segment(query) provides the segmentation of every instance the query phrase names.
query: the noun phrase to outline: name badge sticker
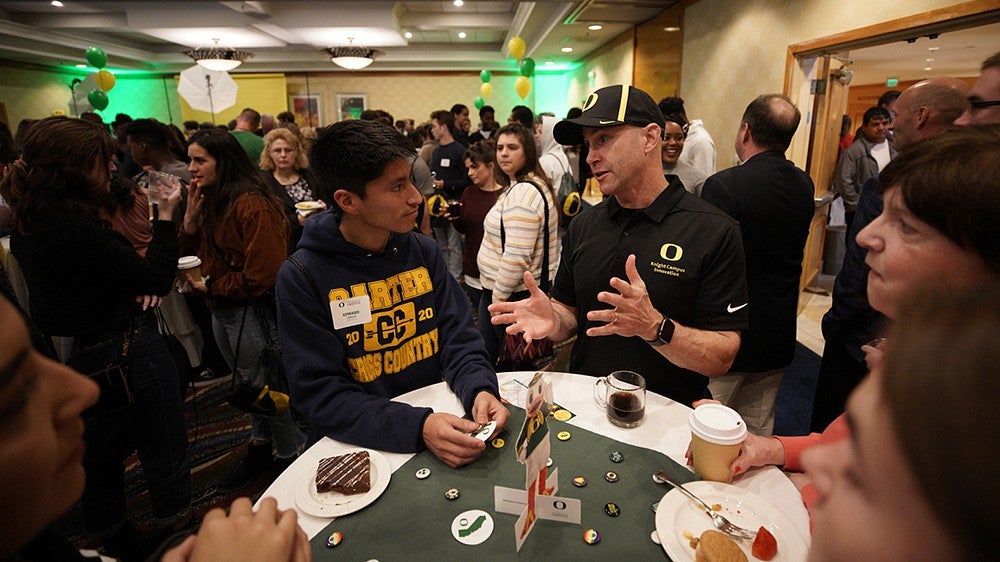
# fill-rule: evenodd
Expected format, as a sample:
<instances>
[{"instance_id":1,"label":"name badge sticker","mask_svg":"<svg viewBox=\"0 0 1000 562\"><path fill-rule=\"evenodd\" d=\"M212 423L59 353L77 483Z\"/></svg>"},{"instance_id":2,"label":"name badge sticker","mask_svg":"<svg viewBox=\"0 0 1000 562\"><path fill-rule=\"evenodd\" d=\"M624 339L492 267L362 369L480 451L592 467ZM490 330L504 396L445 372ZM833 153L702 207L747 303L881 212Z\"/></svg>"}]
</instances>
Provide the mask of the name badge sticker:
<instances>
[{"instance_id":1,"label":"name badge sticker","mask_svg":"<svg viewBox=\"0 0 1000 562\"><path fill-rule=\"evenodd\" d=\"M371 312L370 299L368 295L363 295L356 297L331 301L330 305L334 328L339 329L365 324L371 321L372 317Z\"/></svg>"},{"instance_id":2,"label":"name badge sticker","mask_svg":"<svg viewBox=\"0 0 1000 562\"><path fill-rule=\"evenodd\" d=\"M448 158L442 158L440 162L440 166L446 168L450 167L450 159Z\"/></svg>"}]
</instances>

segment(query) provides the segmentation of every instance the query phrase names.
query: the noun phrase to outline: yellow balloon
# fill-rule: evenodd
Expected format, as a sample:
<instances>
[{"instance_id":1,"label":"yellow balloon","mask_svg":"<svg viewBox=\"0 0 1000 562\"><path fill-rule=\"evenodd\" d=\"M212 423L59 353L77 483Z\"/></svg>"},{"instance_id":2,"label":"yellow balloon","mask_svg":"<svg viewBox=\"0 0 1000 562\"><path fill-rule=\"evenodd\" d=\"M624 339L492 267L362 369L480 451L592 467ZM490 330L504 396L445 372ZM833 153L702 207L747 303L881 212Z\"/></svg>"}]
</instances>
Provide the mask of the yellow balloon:
<instances>
[{"instance_id":1,"label":"yellow balloon","mask_svg":"<svg viewBox=\"0 0 1000 562\"><path fill-rule=\"evenodd\" d=\"M95 74L95 81L100 89L106 92L111 90L116 85L116 78L112 73L106 70L101 70Z\"/></svg>"},{"instance_id":2,"label":"yellow balloon","mask_svg":"<svg viewBox=\"0 0 1000 562\"><path fill-rule=\"evenodd\" d=\"M525 55L526 45L522 38L518 36L511 38L508 44L509 52L515 59L520 60Z\"/></svg>"},{"instance_id":3,"label":"yellow balloon","mask_svg":"<svg viewBox=\"0 0 1000 562\"><path fill-rule=\"evenodd\" d=\"M521 99L525 99L528 95L531 89L531 83L529 77L521 76L516 79L515 86L516 91L521 98Z\"/></svg>"},{"instance_id":4,"label":"yellow balloon","mask_svg":"<svg viewBox=\"0 0 1000 562\"><path fill-rule=\"evenodd\" d=\"M493 88L490 83L482 83L480 88L482 97L487 98L492 94Z\"/></svg>"}]
</instances>

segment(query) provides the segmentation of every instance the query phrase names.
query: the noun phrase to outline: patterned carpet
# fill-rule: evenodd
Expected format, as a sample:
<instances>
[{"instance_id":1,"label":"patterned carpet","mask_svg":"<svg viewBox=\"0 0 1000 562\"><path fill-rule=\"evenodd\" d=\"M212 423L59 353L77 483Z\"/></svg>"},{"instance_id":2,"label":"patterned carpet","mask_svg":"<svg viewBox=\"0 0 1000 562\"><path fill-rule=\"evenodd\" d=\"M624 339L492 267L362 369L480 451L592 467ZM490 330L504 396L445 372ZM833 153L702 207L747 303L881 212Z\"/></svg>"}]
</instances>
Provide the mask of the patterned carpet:
<instances>
[{"instance_id":1,"label":"patterned carpet","mask_svg":"<svg viewBox=\"0 0 1000 562\"><path fill-rule=\"evenodd\" d=\"M236 497L247 496L256 499L271 482L266 478L261 478L249 483L242 489L226 494L218 494L214 484L232 470L238 462L250 435L249 417L229 406L225 399L230 381L225 377L198 388L189 388L185 400L185 411L188 433L194 514L200 518L213 507L227 507ZM139 530L144 532L153 529L152 513L142 469L137 457L134 453L126 462L127 519ZM57 530L82 547L90 546L83 538L81 512L76 508L59 522Z\"/></svg>"}]
</instances>

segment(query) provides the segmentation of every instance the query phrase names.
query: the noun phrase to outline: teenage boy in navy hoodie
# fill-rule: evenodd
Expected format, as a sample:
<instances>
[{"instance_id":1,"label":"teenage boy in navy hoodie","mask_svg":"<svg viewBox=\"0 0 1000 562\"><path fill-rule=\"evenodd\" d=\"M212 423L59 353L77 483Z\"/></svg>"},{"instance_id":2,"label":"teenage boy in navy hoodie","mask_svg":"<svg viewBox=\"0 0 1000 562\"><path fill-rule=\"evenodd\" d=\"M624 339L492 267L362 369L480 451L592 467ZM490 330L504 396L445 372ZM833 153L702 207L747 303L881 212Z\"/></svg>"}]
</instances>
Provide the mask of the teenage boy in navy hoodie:
<instances>
[{"instance_id":1,"label":"teenage boy in navy hoodie","mask_svg":"<svg viewBox=\"0 0 1000 562\"><path fill-rule=\"evenodd\" d=\"M343 121L322 129L309 157L325 192L331 193L336 206L308 220L294 258L303 265L309 277L286 261L277 278L277 299L279 336L295 407L306 416L312 428L311 443L325 435L339 441L391 452L415 452L426 448L451 467L470 463L485 449L485 443L468 435L480 424L495 420L501 430L510 415L500 401L496 375L487 357L482 338L472 325L469 301L455 279L448 272L437 242L412 232L421 196L410 179L413 148L397 130L376 121ZM389 400L393 397L443 380L456 394L473 420Z\"/></svg>"}]
</instances>

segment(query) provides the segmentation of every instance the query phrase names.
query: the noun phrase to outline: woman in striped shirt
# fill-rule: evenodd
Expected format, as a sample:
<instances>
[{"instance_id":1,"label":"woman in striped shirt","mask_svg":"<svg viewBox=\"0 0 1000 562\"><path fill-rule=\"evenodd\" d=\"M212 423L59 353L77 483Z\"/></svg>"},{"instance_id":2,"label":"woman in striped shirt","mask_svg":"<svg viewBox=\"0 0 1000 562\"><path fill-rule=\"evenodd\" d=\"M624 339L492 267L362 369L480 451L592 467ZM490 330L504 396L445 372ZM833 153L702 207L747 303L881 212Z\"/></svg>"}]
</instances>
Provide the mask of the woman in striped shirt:
<instances>
[{"instance_id":1,"label":"woman in striped shirt","mask_svg":"<svg viewBox=\"0 0 1000 562\"><path fill-rule=\"evenodd\" d=\"M487 308L491 303L520 300L529 296L523 281L523 273L529 270L541 288L546 291L555 275L559 259L558 228L559 216L551 183L540 167L533 131L516 122L500 128L497 133L497 183L508 186L485 218L483 239L478 256L478 263L483 292L479 308L479 326L491 359L496 362L503 326L492 326ZM543 267L547 238L548 267Z\"/></svg>"}]
</instances>

